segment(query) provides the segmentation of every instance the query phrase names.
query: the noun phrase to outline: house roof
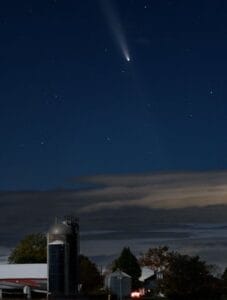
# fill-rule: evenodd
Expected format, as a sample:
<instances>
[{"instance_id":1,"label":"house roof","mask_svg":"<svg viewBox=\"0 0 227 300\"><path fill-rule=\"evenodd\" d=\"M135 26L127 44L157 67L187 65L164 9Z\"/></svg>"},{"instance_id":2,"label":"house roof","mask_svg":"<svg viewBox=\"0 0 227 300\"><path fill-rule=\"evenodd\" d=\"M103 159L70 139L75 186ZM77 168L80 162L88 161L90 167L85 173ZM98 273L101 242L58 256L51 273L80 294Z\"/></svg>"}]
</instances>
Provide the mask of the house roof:
<instances>
[{"instance_id":1,"label":"house roof","mask_svg":"<svg viewBox=\"0 0 227 300\"><path fill-rule=\"evenodd\" d=\"M142 267L141 270L141 277L139 279L140 281L144 281L145 280L151 276L154 275L154 271L147 267Z\"/></svg>"},{"instance_id":2,"label":"house roof","mask_svg":"<svg viewBox=\"0 0 227 300\"><path fill-rule=\"evenodd\" d=\"M109 274L110 277L126 278L131 278L131 276L120 270L118 270L114 272Z\"/></svg>"}]
</instances>

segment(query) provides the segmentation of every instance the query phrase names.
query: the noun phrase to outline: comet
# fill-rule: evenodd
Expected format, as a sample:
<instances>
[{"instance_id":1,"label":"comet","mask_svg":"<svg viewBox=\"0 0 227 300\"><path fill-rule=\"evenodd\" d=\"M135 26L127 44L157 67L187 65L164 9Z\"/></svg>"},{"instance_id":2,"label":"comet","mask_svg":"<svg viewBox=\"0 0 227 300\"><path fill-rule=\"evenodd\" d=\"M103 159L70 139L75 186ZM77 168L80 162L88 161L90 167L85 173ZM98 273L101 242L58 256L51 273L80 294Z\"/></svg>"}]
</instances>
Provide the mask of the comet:
<instances>
[{"instance_id":1,"label":"comet","mask_svg":"<svg viewBox=\"0 0 227 300\"><path fill-rule=\"evenodd\" d=\"M110 0L100 0L101 6L101 8L107 21L107 23L112 33L114 41L120 50L123 57L127 62L131 62L131 59L126 39L119 16L118 17L117 11Z\"/></svg>"}]
</instances>

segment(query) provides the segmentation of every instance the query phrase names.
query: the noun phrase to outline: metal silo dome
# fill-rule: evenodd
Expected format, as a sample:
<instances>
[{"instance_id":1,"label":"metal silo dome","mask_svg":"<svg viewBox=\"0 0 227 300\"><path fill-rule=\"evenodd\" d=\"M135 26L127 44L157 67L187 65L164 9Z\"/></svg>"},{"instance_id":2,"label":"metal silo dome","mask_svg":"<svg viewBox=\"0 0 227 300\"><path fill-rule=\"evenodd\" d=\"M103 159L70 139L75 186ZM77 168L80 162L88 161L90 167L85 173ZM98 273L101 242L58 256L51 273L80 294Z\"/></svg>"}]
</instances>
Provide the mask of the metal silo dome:
<instances>
[{"instance_id":1,"label":"metal silo dome","mask_svg":"<svg viewBox=\"0 0 227 300\"><path fill-rule=\"evenodd\" d=\"M58 223L58 224L53 225L50 229L48 233L50 234L48 235L72 235L73 233L71 227L67 225L62 223Z\"/></svg>"}]
</instances>

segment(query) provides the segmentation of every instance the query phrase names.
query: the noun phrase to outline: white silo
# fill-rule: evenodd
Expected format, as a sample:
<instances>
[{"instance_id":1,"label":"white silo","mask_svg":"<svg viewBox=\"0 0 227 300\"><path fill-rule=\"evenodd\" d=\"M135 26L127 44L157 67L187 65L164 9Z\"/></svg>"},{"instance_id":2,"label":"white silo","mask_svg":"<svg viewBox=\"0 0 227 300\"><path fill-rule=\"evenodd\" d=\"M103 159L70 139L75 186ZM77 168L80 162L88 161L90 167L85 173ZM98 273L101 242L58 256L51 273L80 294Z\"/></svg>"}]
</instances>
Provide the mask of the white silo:
<instances>
[{"instance_id":1,"label":"white silo","mask_svg":"<svg viewBox=\"0 0 227 300\"><path fill-rule=\"evenodd\" d=\"M105 277L105 286L110 292L110 293L115 295L120 299L121 299L130 295L131 291L132 281L131 276L125 273L120 270L118 270L114 272L109 274Z\"/></svg>"}]
</instances>

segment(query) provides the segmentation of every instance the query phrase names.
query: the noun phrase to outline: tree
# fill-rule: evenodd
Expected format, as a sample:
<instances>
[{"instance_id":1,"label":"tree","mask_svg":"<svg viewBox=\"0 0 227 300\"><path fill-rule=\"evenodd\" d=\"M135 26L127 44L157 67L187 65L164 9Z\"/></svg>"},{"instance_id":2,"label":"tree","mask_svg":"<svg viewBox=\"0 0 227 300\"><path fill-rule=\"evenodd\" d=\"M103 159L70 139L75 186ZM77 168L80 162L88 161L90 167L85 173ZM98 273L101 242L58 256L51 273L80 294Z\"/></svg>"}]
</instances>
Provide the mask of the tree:
<instances>
[{"instance_id":1,"label":"tree","mask_svg":"<svg viewBox=\"0 0 227 300\"><path fill-rule=\"evenodd\" d=\"M132 277L132 286L133 288L137 288L139 284L139 280L138 280L141 275L141 269L137 259L131 252L129 247L124 247L119 257L113 263L112 267L112 271L116 271L118 269L126 273Z\"/></svg>"},{"instance_id":2,"label":"tree","mask_svg":"<svg viewBox=\"0 0 227 300\"><path fill-rule=\"evenodd\" d=\"M206 300L210 299L214 300L219 299L222 292L222 281L211 274L213 267L208 265L197 256L183 255L177 252L169 251L168 247L160 247L156 248L151 248L141 256L140 261L141 265L151 268L154 272L161 271L164 279L159 279L156 292L164 294L168 300Z\"/></svg>"},{"instance_id":3,"label":"tree","mask_svg":"<svg viewBox=\"0 0 227 300\"><path fill-rule=\"evenodd\" d=\"M222 279L226 284L227 286L227 268L225 268L223 273L221 277Z\"/></svg>"},{"instance_id":4,"label":"tree","mask_svg":"<svg viewBox=\"0 0 227 300\"><path fill-rule=\"evenodd\" d=\"M27 236L19 242L17 246L13 249L9 257L8 258L8 262L17 264L22 263L46 263L47 258L46 257L46 237L43 233L40 233L36 234L32 234Z\"/></svg>"},{"instance_id":5,"label":"tree","mask_svg":"<svg viewBox=\"0 0 227 300\"><path fill-rule=\"evenodd\" d=\"M94 263L89 260L89 258L83 255L79 255L79 267L80 265L79 272L79 276L80 284L82 285L81 290L84 294L87 294L96 291L100 288L101 288L103 284L103 280L102 276Z\"/></svg>"},{"instance_id":6,"label":"tree","mask_svg":"<svg viewBox=\"0 0 227 300\"><path fill-rule=\"evenodd\" d=\"M163 270L168 266L170 257L171 256L171 252L170 252L168 247L164 246L164 247L153 248L149 248L147 252L143 254L142 255L139 260L141 265L144 266L148 267L154 271L154 272Z\"/></svg>"},{"instance_id":7,"label":"tree","mask_svg":"<svg viewBox=\"0 0 227 300\"><path fill-rule=\"evenodd\" d=\"M222 288L223 300L226 299L227 299L227 268L225 268L223 273L221 277L222 283Z\"/></svg>"},{"instance_id":8,"label":"tree","mask_svg":"<svg viewBox=\"0 0 227 300\"><path fill-rule=\"evenodd\" d=\"M170 300L188 300L195 299L197 300L220 299L221 287L220 280L212 276L210 272L210 267L205 262L200 260L199 256L194 256L182 255L176 252L174 254L173 251L169 257L168 265L164 271L163 278L160 282L159 288L162 293Z\"/></svg>"}]
</instances>

